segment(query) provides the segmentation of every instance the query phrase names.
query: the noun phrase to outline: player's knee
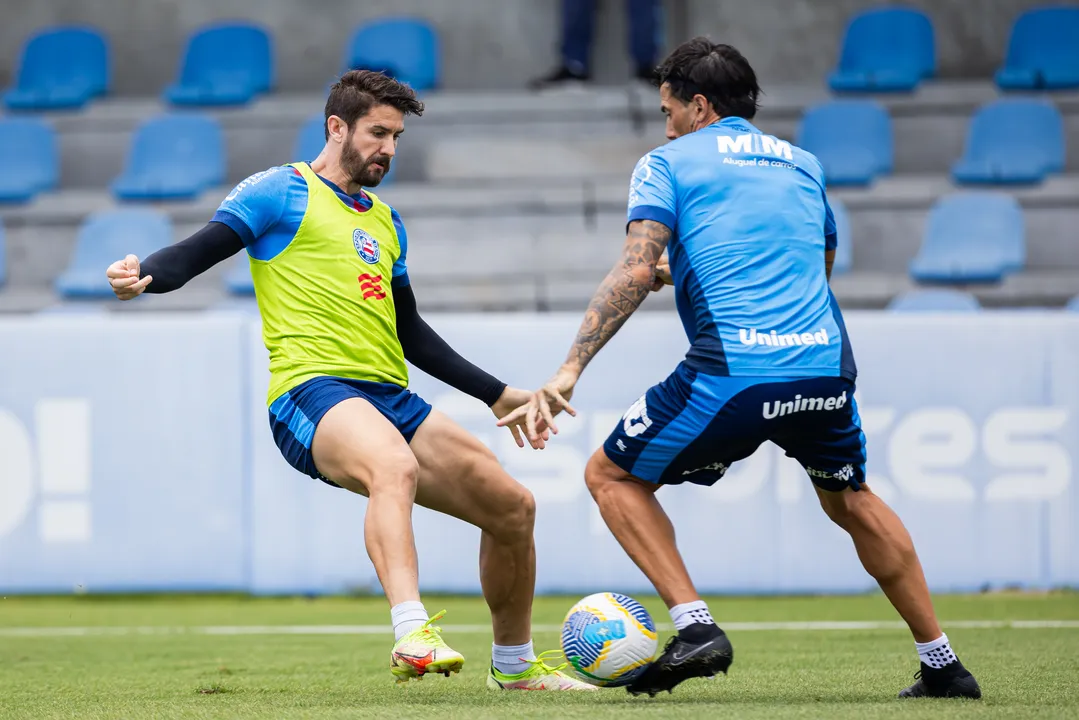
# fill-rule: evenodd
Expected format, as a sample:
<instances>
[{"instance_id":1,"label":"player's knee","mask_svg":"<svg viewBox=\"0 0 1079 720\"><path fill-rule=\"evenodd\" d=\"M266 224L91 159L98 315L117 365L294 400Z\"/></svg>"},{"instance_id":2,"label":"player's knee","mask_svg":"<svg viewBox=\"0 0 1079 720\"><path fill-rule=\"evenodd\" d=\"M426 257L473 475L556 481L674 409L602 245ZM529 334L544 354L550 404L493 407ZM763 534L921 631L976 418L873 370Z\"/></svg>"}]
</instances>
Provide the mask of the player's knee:
<instances>
[{"instance_id":1,"label":"player's knee","mask_svg":"<svg viewBox=\"0 0 1079 720\"><path fill-rule=\"evenodd\" d=\"M499 506L487 529L490 533L501 540L508 541L531 538L534 530L536 510L536 503L533 495L527 488L515 482L513 489L505 493Z\"/></svg>"}]
</instances>

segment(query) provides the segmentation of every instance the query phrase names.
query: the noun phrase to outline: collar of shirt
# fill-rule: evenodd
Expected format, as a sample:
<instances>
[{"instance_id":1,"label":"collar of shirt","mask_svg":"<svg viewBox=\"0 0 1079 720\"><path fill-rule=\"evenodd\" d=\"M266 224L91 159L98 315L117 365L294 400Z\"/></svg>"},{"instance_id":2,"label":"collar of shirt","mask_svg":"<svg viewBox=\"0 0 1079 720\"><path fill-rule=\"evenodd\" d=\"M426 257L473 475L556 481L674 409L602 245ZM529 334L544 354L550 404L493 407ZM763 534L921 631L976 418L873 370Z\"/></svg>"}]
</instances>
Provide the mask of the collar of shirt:
<instances>
[{"instance_id":1,"label":"collar of shirt","mask_svg":"<svg viewBox=\"0 0 1079 720\"><path fill-rule=\"evenodd\" d=\"M357 195L349 195L334 183L318 174L319 179L335 192L342 201L350 205L358 211L363 212L368 210L372 207L373 203L369 196L361 190Z\"/></svg>"}]
</instances>

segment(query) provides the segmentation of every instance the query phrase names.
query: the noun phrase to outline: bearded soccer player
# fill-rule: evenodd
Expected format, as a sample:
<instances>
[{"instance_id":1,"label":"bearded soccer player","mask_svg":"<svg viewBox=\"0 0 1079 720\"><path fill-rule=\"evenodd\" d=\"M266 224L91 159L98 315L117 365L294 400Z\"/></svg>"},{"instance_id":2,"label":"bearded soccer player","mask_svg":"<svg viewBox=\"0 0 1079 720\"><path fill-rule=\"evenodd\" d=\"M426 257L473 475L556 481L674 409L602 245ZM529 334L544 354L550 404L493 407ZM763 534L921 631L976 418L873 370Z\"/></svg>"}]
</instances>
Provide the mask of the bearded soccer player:
<instances>
[{"instance_id":1,"label":"bearded soccer player","mask_svg":"<svg viewBox=\"0 0 1079 720\"><path fill-rule=\"evenodd\" d=\"M553 415L564 408L584 368L651 292L671 283L691 348L677 370L635 402L586 467L586 482L609 529L666 602L677 632L657 661L627 689L634 694L668 691L687 678L726 672L733 659L732 646L694 587L676 546L674 528L655 496L659 487L689 482L710 487L733 463L750 455L769 439L804 466L826 514L851 535L860 559L912 631L921 663L920 678L899 696L980 697L979 685L958 659L940 628L911 538L896 514L865 484L865 444L854 399L856 370L842 315L828 284L837 240L820 162L809 153L763 133L752 125L760 92L754 71L738 50L697 37L676 49L656 71L669 143L643 157L634 171L629 200L627 237L622 257L596 292L564 365L530 402L499 422L507 425L525 418L534 442L543 438L533 425L544 420L554 433Z\"/></svg>"},{"instance_id":2,"label":"bearded soccer player","mask_svg":"<svg viewBox=\"0 0 1079 720\"><path fill-rule=\"evenodd\" d=\"M484 445L408 389L406 360L438 379L486 403L499 416L525 401L531 394L508 386L460 357L420 318L406 269L407 237L399 213L362 188L376 187L389 169L407 115L421 115L424 107L411 89L380 73L351 70L332 87L325 108L327 145L315 160L272 168L244 180L227 196L209 224L193 236L140 260L132 255L109 266L107 276L117 297L127 301L142 293L170 293L210 267L246 249L270 358L269 421L276 443L289 463L302 473L369 498L364 525L366 547L389 603L396 641L390 657L391 672L399 682L434 672L448 675L461 669L465 659L444 641L420 600L417 557L411 520L413 503L465 520L481 529L480 568L482 589L492 614L494 644L487 684L494 689L594 690L535 657L531 639L531 609L535 580L534 501L529 491L510 477Z\"/></svg>"}]
</instances>

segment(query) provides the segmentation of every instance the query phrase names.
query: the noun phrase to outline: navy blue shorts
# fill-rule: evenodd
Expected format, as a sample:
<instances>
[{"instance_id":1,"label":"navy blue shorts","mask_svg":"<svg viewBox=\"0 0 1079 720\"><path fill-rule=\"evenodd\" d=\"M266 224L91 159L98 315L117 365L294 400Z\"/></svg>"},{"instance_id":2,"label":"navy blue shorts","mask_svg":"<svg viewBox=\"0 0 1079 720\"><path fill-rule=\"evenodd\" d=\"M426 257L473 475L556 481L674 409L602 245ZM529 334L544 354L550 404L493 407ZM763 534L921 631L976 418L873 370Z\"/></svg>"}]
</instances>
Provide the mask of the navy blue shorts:
<instances>
[{"instance_id":1,"label":"navy blue shorts","mask_svg":"<svg viewBox=\"0 0 1079 720\"><path fill-rule=\"evenodd\" d=\"M432 407L420 397L405 388L392 384L324 376L309 380L278 397L269 407L269 420L276 444L287 461L299 471L332 485L338 486L320 474L315 465L311 452L311 444L318 424L329 409L346 399L362 398L368 401L399 431L406 441L410 442L420 425L431 412Z\"/></svg>"},{"instance_id":2,"label":"navy blue shorts","mask_svg":"<svg viewBox=\"0 0 1079 720\"><path fill-rule=\"evenodd\" d=\"M799 378L724 377L699 374L682 364L663 382L655 386L631 406L603 446L607 456L622 469L639 479L658 484L679 484L686 482L709 486L718 481L733 463L749 456L765 441L772 441L803 465L814 484L824 490L837 491L850 487L857 491L865 481L866 446L854 397L855 383L840 377Z\"/></svg>"}]
</instances>

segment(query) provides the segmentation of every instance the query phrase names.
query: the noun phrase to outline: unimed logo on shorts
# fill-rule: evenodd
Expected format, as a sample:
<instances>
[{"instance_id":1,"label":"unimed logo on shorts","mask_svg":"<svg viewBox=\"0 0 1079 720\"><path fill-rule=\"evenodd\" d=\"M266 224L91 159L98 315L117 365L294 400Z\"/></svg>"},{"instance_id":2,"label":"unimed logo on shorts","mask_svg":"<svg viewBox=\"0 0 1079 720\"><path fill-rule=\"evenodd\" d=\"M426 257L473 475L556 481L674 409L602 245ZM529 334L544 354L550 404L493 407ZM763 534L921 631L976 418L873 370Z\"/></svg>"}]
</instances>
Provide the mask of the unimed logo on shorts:
<instances>
[{"instance_id":1,"label":"unimed logo on shorts","mask_svg":"<svg viewBox=\"0 0 1079 720\"><path fill-rule=\"evenodd\" d=\"M795 396L793 400L784 402L778 400L764 403L762 413L765 420L801 412L814 411L831 411L843 408L847 403L847 394L845 390L841 395L833 397L822 397L804 398L800 394Z\"/></svg>"}]
</instances>

